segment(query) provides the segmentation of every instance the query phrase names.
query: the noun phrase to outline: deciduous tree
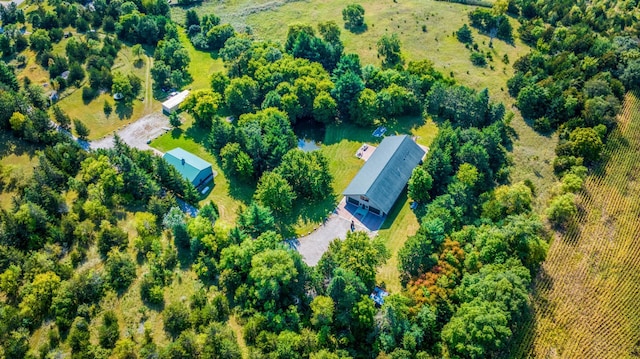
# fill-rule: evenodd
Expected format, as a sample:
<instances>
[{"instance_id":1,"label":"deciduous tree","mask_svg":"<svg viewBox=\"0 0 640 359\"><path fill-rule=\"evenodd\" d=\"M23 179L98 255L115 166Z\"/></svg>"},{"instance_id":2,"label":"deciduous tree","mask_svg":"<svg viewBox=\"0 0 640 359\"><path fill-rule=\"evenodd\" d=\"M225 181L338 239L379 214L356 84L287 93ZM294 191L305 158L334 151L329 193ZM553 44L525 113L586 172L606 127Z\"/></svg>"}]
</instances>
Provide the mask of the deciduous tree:
<instances>
[{"instance_id":1,"label":"deciduous tree","mask_svg":"<svg viewBox=\"0 0 640 359\"><path fill-rule=\"evenodd\" d=\"M394 33L390 35L386 34L381 37L377 43L378 55L380 57L382 57L382 68L393 68L404 65L404 58L401 52L401 43L398 34Z\"/></svg>"},{"instance_id":2,"label":"deciduous tree","mask_svg":"<svg viewBox=\"0 0 640 359\"><path fill-rule=\"evenodd\" d=\"M408 183L408 194L410 198L419 203L425 203L430 199L429 192L431 190L433 183L433 179L423 166L419 166L414 169L410 179Z\"/></svg>"},{"instance_id":3,"label":"deciduous tree","mask_svg":"<svg viewBox=\"0 0 640 359\"><path fill-rule=\"evenodd\" d=\"M290 184L277 172L265 172L259 180L255 195L255 199L265 206L271 208L274 212L281 213L286 213L290 212L293 202L296 198L296 194Z\"/></svg>"},{"instance_id":4,"label":"deciduous tree","mask_svg":"<svg viewBox=\"0 0 640 359\"><path fill-rule=\"evenodd\" d=\"M571 193L568 193L557 197L552 200L549 206L546 211L547 216L551 222L557 225L563 225L572 217L577 213L577 207L574 201L575 195Z\"/></svg>"},{"instance_id":5,"label":"deciduous tree","mask_svg":"<svg viewBox=\"0 0 640 359\"><path fill-rule=\"evenodd\" d=\"M345 27L350 30L355 32L360 30L364 27L365 23L364 18L365 13L365 9L359 4L348 4L342 11L343 20L345 21Z\"/></svg>"}]
</instances>

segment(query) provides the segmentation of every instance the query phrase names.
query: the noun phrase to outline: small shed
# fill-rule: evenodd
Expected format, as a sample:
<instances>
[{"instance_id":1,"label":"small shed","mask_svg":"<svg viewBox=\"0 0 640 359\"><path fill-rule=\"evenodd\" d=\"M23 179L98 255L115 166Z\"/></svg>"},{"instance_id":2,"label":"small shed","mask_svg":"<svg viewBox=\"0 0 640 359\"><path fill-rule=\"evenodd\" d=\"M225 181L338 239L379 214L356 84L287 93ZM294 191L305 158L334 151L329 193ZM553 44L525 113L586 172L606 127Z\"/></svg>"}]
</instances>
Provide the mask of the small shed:
<instances>
[{"instance_id":1,"label":"small shed","mask_svg":"<svg viewBox=\"0 0 640 359\"><path fill-rule=\"evenodd\" d=\"M188 180L197 188L202 187L213 180L214 174L211 164L197 156L179 147L165 153L163 157L166 161L177 169L184 178Z\"/></svg>"},{"instance_id":2,"label":"small shed","mask_svg":"<svg viewBox=\"0 0 640 359\"><path fill-rule=\"evenodd\" d=\"M187 90L185 90L168 99L164 102L162 104L163 112L166 114L170 114L177 110L179 106L186 98L189 94L190 92Z\"/></svg>"},{"instance_id":3,"label":"small shed","mask_svg":"<svg viewBox=\"0 0 640 359\"><path fill-rule=\"evenodd\" d=\"M421 161L426 152L407 135L391 136L385 138L376 149L343 193L348 203L355 205L377 215L384 215L388 214L410 178L413 170Z\"/></svg>"}]
</instances>

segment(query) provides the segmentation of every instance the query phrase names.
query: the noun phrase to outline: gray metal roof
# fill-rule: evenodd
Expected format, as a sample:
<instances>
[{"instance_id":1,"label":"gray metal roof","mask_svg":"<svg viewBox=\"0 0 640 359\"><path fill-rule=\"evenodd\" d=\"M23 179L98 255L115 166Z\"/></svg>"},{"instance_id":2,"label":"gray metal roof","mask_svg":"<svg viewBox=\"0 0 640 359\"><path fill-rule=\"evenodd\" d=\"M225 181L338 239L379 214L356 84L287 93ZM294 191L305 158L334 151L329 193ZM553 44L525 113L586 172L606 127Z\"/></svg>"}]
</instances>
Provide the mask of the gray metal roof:
<instances>
[{"instance_id":1,"label":"gray metal roof","mask_svg":"<svg viewBox=\"0 0 640 359\"><path fill-rule=\"evenodd\" d=\"M386 137L377 148L348 186L343 193L346 196L367 196L370 204L386 213L390 211L409 179L413 170L420 162L425 153L408 135Z\"/></svg>"}]
</instances>

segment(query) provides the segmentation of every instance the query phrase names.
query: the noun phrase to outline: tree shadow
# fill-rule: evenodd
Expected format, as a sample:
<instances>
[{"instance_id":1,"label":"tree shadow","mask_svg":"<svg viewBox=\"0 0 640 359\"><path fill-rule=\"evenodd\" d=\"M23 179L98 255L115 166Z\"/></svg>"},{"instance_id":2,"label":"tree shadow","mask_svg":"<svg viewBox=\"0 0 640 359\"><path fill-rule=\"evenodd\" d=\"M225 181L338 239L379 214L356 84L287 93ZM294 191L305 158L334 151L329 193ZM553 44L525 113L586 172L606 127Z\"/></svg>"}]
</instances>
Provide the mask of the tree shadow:
<instances>
[{"instance_id":1,"label":"tree shadow","mask_svg":"<svg viewBox=\"0 0 640 359\"><path fill-rule=\"evenodd\" d=\"M13 154L17 156L21 156L27 154L30 159L36 156L36 152L38 149L34 144L30 144L19 138L14 136L12 132L8 131L0 131L0 157L4 157Z\"/></svg>"},{"instance_id":2,"label":"tree shadow","mask_svg":"<svg viewBox=\"0 0 640 359\"><path fill-rule=\"evenodd\" d=\"M168 95L168 94L161 89L154 86L152 86L152 92L153 98L160 101L164 101L167 99Z\"/></svg>"},{"instance_id":3,"label":"tree shadow","mask_svg":"<svg viewBox=\"0 0 640 359\"><path fill-rule=\"evenodd\" d=\"M404 116L393 118L387 121L384 126L388 128L385 135L395 135L410 134L413 129L423 126L426 122L426 118L417 114L416 116Z\"/></svg>"},{"instance_id":4,"label":"tree shadow","mask_svg":"<svg viewBox=\"0 0 640 359\"><path fill-rule=\"evenodd\" d=\"M176 127L171 130L171 137L174 139L180 138L184 132L181 128Z\"/></svg>"},{"instance_id":5,"label":"tree shadow","mask_svg":"<svg viewBox=\"0 0 640 359\"><path fill-rule=\"evenodd\" d=\"M523 121L524 119L525 124L535 131L538 134L548 139L550 139L556 131L554 129L550 128L547 130L543 130L539 128L536 128L535 120L529 119L531 118L526 118L522 115Z\"/></svg>"},{"instance_id":6,"label":"tree shadow","mask_svg":"<svg viewBox=\"0 0 640 359\"><path fill-rule=\"evenodd\" d=\"M319 144L324 140L326 133L326 125L318 122L312 119L299 119L293 126L293 130L298 138L311 140Z\"/></svg>"},{"instance_id":7,"label":"tree shadow","mask_svg":"<svg viewBox=\"0 0 640 359\"><path fill-rule=\"evenodd\" d=\"M138 69L142 68L145 64L145 61L141 58L136 58L133 63L134 67Z\"/></svg>"},{"instance_id":8,"label":"tree shadow","mask_svg":"<svg viewBox=\"0 0 640 359\"><path fill-rule=\"evenodd\" d=\"M578 207L578 214L570 218L569 218L565 224L556 224L552 226L554 229L560 233L561 239L566 244L573 246L577 245L582 233L581 227L576 218L581 218L585 213L585 209L579 206Z\"/></svg>"},{"instance_id":9,"label":"tree shadow","mask_svg":"<svg viewBox=\"0 0 640 359\"><path fill-rule=\"evenodd\" d=\"M400 195L389 213L386 217L380 229L389 229L395 221L402 209L406 204L409 200L406 187Z\"/></svg>"},{"instance_id":10,"label":"tree shadow","mask_svg":"<svg viewBox=\"0 0 640 359\"><path fill-rule=\"evenodd\" d=\"M190 249L183 246L176 245L178 262L181 270L188 270L191 266L193 264L193 260Z\"/></svg>"},{"instance_id":11,"label":"tree shadow","mask_svg":"<svg viewBox=\"0 0 640 359\"><path fill-rule=\"evenodd\" d=\"M242 202L243 204L248 205L251 203L256 186L256 180L246 180L225 172L223 173L221 159L214 155L217 167L222 170L221 171L226 179L229 183L229 187L228 192L229 196L233 198ZM220 175L219 171L218 178Z\"/></svg>"},{"instance_id":12,"label":"tree shadow","mask_svg":"<svg viewBox=\"0 0 640 359\"><path fill-rule=\"evenodd\" d=\"M361 34L367 31L368 30L368 26L365 22L362 26L345 26L345 30L346 29L350 32L357 35Z\"/></svg>"},{"instance_id":13,"label":"tree shadow","mask_svg":"<svg viewBox=\"0 0 640 359\"><path fill-rule=\"evenodd\" d=\"M619 132L619 129L615 129L606 141L606 145L605 149L602 153L600 159L597 164L593 168L593 174L596 176L605 176L608 162L618 153L631 151L631 145L628 139L624 135Z\"/></svg>"},{"instance_id":14,"label":"tree shadow","mask_svg":"<svg viewBox=\"0 0 640 359\"><path fill-rule=\"evenodd\" d=\"M116 104L115 112L118 116L120 120L127 119L131 118L131 117L133 113L133 103L130 101L117 101Z\"/></svg>"},{"instance_id":15,"label":"tree shadow","mask_svg":"<svg viewBox=\"0 0 640 359\"><path fill-rule=\"evenodd\" d=\"M202 128L195 125L193 125L188 128L184 133L187 138L191 139L195 142L206 147L207 139L210 131L206 131L208 130Z\"/></svg>"},{"instance_id":16,"label":"tree shadow","mask_svg":"<svg viewBox=\"0 0 640 359\"><path fill-rule=\"evenodd\" d=\"M338 143L344 140L374 144L381 142L385 136L402 135L411 133L411 131L426 124L427 119L420 115L406 115L383 120L374 125L368 126L360 126L355 124L349 123L332 124L325 127L324 145L332 145ZM372 136L374 132L379 126L385 126L387 129L383 136L379 137Z\"/></svg>"},{"instance_id":17,"label":"tree shadow","mask_svg":"<svg viewBox=\"0 0 640 359\"><path fill-rule=\"evenodd\" d=\"M90 87L84 87L81 89L82 93L82 100L84 105L88 105L99 96L99 91L94 89Z\"/></svg>"},{"instance_id":18,"label":"tree shadow","mask_svg":"<svg viewBox=\"0 0 640 359\"><path fill-rule=\"evenodd\" d=\"M549 319L553 319L556 315L557 305L554 301L549 299L545 293L549 293L554 286L553 278L549 275L542 265L536 272L531 274L535 277L531 285L530 291L532 294L532 304L525 307L520 321L519 330L515 332L508 351L501 357L508 358L520 358L527 357L534 340L537 336L537 315L540 310L544 309L543 315Z\"/></svg>"},{"instance_id":19,"label":"tree shadow","mask_svg":"<svg viewBox=\"0 0 640 359\"><path fill-rule=\"evenodd\" d=\"M143 299L142 301L143 303L146 307L159 313L163 311L165 307L165 303L164 300L160 303L154 303Z\"/></svg>"},{"instance_id":20,"label":"tree shadow","mask_svg":"<svg viewBox=\"0 0 640 359\"><path fill-rule=\"evenodd\" d=\"M278 216L279 221L279 229L282 235L286 238L292 238L296 237L295 228L298 224L310 225L321 225L329 216L334 210L338 204L338 199L341 197L332 195L318 201L311 202L305 199L296 200L289 214Z\"/></svg>"},{"instance_id":21,"label":"tree shadow","mask_svg":"<svg viewBox=\"0 0 640 359\"><path fill-rule=\"evenodd\" d=\"M220 59L219 50L212 50L214 51L209 51L209 56L210 54L211 59L216 60ZM199 50L197 51L201 51L203 50Z\"/></svg>"}]
</instances>

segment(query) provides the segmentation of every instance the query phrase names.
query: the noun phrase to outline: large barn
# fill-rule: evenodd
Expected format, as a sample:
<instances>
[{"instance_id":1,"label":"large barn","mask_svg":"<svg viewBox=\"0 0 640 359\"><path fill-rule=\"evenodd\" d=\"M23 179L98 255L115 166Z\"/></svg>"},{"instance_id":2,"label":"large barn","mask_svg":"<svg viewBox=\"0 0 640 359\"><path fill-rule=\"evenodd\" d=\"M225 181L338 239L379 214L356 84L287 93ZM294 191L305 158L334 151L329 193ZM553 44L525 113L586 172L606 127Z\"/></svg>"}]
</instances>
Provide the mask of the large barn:
<instances>
[{"instance_id":1,"label":"large barn","mask_svg":"<svg viewBox=\"0 0 640 359\"><path fill-rule=\"evenodd\" d=\"M388 214L410 178L413 170L421 161L426 152L407 135L385 137L343 193L349 203L363 208L377 215L384 215Z\"/></svg>"},{"instance_id":2,"label":"large barn","mask_svg":"<svg viewBox=\"0 0 640 359\"><path fill-rule=\"evenodd\" d=\"M185 179L189 180L192 184L198 188L213 180L214 175L211 164L189 152L179 147L165 153L163 157L167 162L176 168Z\"/></svg>"}]
</instances>

